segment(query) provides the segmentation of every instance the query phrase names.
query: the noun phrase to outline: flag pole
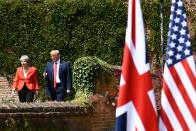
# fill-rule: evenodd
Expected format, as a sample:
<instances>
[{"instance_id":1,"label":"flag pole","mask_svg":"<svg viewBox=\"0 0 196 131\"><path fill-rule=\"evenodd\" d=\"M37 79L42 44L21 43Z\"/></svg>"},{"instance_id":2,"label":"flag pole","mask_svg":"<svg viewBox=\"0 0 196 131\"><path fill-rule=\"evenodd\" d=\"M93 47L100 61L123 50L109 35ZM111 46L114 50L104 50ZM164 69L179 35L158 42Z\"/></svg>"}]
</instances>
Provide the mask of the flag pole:
<instances>
[{"instance_id":1,"label":"flag pole","mask_svg":"<svg viewBox=\"0 0 196 131\"><path fill-rule=\"evenodd\" d=\"M194 79L196 70L192 52L192 48L191 44L189 31L188 28L186 11L184 5L183 0L173 0L169 2L171 2L170 12L169 32L167 41L167 56L164 68L163 81L162 85L161 98L161 107L160 112L159 123L159 131L166 130L196 130L196 112L195 107L196 95L195 91L196 87L195 81Z\"/></svg>"},{"instance_id":2,"label":"flag pole","mask_svg":"<svg viewBox=\"0 0 196 131\"><path fill-rule=\"evenodd\" d=\"M164 39L163 35L164 37L163 30L163 19L164 21L163 16L163 0L160 0L160 15L161 21L160 25L161 31L160 29L161 33L161 69L163 73L164 61L165 57L164 56Z\"/></svg>"}]
</instances>

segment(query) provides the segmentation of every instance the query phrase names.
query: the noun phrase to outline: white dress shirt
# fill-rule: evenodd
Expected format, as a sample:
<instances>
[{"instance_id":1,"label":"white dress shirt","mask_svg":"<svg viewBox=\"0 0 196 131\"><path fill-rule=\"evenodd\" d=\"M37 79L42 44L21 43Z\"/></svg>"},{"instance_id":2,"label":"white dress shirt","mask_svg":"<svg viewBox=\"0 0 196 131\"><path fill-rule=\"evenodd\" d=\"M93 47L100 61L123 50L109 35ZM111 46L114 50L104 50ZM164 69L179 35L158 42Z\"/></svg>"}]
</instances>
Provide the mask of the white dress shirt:
<instances>
[{"instance_id":1,"label":"white dress shirt","mask_svg":"<svg viewBox=\"0 0 196 131\"><path fill-rule=\"evenodd\" d=\"M61 83L59 76L59 71L60 63L60 59L56 62L57 64L57 70L56 79L56 83ZM54 62L54 64L55 64L55 63Z\"/></svg>"},{"instance_id":2,"label":"white dress shirt","mask_svg":"<svg viewBox=\"0 0 196 131\"><path fill-rule=\"evenodd\" d=\"M56 62L57 64L57 70L56 79L56 83L61 83L59 76L59 71L60 63L60 59ZM72 91L68 90L67 89L67 93L70 93ZM55 63L54 62L54 64L55 64Z\"/></svg>"}]
</instances>

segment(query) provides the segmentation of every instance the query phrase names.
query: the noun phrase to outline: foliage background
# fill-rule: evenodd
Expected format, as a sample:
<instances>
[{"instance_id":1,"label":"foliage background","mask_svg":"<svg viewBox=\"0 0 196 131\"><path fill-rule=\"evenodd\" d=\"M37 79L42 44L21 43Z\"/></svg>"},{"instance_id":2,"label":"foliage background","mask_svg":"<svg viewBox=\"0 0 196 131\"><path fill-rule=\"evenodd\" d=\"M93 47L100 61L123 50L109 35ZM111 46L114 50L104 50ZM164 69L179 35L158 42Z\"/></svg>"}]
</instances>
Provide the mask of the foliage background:
<instances>
[{"instance_id":1,"label":"foliage background","mask_svg":"<svg viewBox=\"0 0 196 131\"><path fill-rule=\"evenodd\" d=\"M45 63L50 59L49 52L53 49L59 49L62 55L62 59L69 61L73 64L76 59L85 56L95 56L105 61L110 64L121 65L123 52L127 15L127 2L119 0L41 0L35 1L13 0L0 0L0 73L6 75L13 74L18 66L20 66L19 59L21 55L25 54L29 55L32 65L36 66L39 70L41 84L43 81L41 76ZM148 49L149 59L152 66L156 65L161 66L160 27L160 0L142 0L142 8L145 26ZM186 7L191 35L191 40L194 48L196 44L196 18L195 11L196 3L185 0L185 5ZM164 0L163 4L164 26L164 48L166 51L167 35L169 25L170 5L170 0Z\"/></svg>"},{"instance_id":2,"label":"foliage background","mask_svg":"<svg viewBox=\"0 0 196 131\"><path fill-rule=\"evenodd\" d=\"M39 70L40 78L42 80L41 76L45 63L50 59L49 52L53 49L59 49L63 59L72 63L78 58L84 56L94 55L111 64L121 64L122 50L124 43L124 39L127 11L126 5L124 2L116 0L47 0L30 2L21 0L1 0L0 4L0 73L6 75L13 74L18 66L20 66L19 59L21 55L25 54L29 55L32 65L36 66Z\"/></svg>"}]
</instances>

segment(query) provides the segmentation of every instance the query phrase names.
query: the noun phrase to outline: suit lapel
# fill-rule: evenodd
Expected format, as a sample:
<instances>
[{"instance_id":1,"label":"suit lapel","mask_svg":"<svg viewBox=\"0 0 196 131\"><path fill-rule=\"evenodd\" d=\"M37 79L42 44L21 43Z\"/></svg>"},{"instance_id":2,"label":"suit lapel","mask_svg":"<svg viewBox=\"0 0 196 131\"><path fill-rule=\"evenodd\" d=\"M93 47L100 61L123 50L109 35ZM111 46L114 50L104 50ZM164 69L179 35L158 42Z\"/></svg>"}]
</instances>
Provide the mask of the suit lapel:
<instances>
[{"instance_id":1,"label":"suit lapel","mask_svg":"<svg viewBox=\"0 0 196 131\"><path fill-rule=\"evenodd\" d=\"M23 73L23 68L21 67L20 69L21 75L23 78L24 79L25 79L24 72ZM29 66L29 71L27 73L26 80L27 78L30 74L32 72L32 68L30 67Z\"/></svg>"},{"instance_id":2,"label":"suit lapel","mask_svg":"<svg viewBox=\"0 0 196 131\"><path fill-rule=\"evenodd\" d=\"M54 64L55 63L51 62L50 63L49 69L50 68L49 70L51 71L51 79L52 77L54 81ZM64 61L60 60L59 71L59 76L60 76L63 65L62 62Z\"/></svg>"},{"instance_id":3,"label":"suit lapel","mask_svg":"<svg viewBox=\"0 0 196 131\"><path fill-rule=\"evenodd\" d=\"M51 69L49 69L51 73L51 76L54 80L54 71L53 67L54 69L53 62L50 62L50 66L48 67Z\"/></svg>"},{"instance_id":4,"label":"suit lapel","mask_svg":"<svg viewBox=\"0 0 196 131\"><path fill-rule=\"evenodd\" d=\"M60 60L59 71L59 76L62 69L62 60Z\"/></svg>"},{"instance_id":5,"label":"suit lapel","mask_svg":"<svg viewBox=\"0 0 196 131\"><path fill-rule=\"evenodd\" d=\"M25 79L22 67L20 68L18 69L20 69L20 73L23 79Z\"/></svg>"},{"instance_id":6,"label":"suit lapel","mask_svg":"<svg viewBox=\"0 0 196 131\"><path fill-rule=\"evenodd\" d=\"M29 67L29 71L27 73L26 79L32 71L32 69L33 68ZM24 74L24 73L23 72L23 74Z\"/></svg>"}]
</instances>

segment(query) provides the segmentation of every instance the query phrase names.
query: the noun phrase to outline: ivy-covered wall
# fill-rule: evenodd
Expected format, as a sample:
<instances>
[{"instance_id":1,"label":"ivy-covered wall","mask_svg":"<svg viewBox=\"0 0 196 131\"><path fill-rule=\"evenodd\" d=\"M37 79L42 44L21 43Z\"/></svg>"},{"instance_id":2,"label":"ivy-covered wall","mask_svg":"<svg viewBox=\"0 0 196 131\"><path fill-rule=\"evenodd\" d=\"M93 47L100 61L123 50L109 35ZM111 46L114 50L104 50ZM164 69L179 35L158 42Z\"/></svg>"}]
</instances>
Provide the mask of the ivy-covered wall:
<instances>
[{"instance_id":1,"label":"ivy-covered wall","mask_svg":"<svg viewBox=\"0 0 196 131\"><path fill-rule=\"evenodd\" d=\"M151 65L156 68L161 66L162 62L161 57L165 54L167 47L167 41L169 26L170 12L171 4L171 0L142 0L142 8L144 20L145 25L147 42L148 48L148 53ZM187 16L189 30L190 32L191 40L193 48L193 50L195 50L196 44L196 13L195 15L196 9L196 1L184 0L184 3ZM163 41L164 39L163 46L163 53L162 55L161 48L161 19L160 15L161 11L161 1L162 3L163 23Z\"/></svg>"},{"instance_id":2,"label":"ivy-covered wall","mask_svg":"<svg viewBox=\"0 0 196 131\"><path fill-rule=\"evenodd\" d=\"M194 52L196 53L196 12L195 14L196 10L196 1L192 0L185 0L185 4L186 2L185 6L187 11L188 21L188 25L190 33L191 40L193 47Z\"/></svg>"},{"instance_id":3,"label":"ivy-covered wall","mask_svg":"<svg viewBox=\"0 0 196 131\"><path fill-rule=\"evenodd\" d=\"M105 61L110 64L121 65L123 52L127 15L127 2L119 0L40 0L36 1L20 0L0 0L0 74L13 74L18 66L20 66L19 59L21 55L26 54L30 56L31 64L37 67L39 70L41 79L41 73L46 62L50 59L49 52L53 49L59 49L64 60L71 61L72 65L77 58L85 56L95 56ZM160 0L141 0L142 4L142 8L145 26L148 49L151 64L156 63L160 64L161 49L160 44L161 40L160 35ZM196 26L195 3L190 4L189 0L185 0L185 3L190 27L191 39L194 47L196 44ZM164 49L166 49L167 39L167 34L169 25L170 5L170 0L164 0L163 6L164 24Z\"/></svg>"},{"instance_id":4,"label":"ivy-covered wall","mask_svg":"<svg viewBox=\"0 0 196 131\"><path fill-rule=\"evenodd\" d=\"M122 50L124 43L124 38L127 15L127 5L121 1L117 0L46 0L34 2L30 2L21 0L0 0L0 72L2 73L11 74L15 72L17 66L20 66L19 59L21 55L26 54L30 56L32 66L33 65L39 68L40 74L43 70L44 64L50 59L49 52L53 49L59 49L61 53L62 59L73 62L79 57L92 55L106 61L111 64L121 64Z\"/></svg>"}]
</instances>

